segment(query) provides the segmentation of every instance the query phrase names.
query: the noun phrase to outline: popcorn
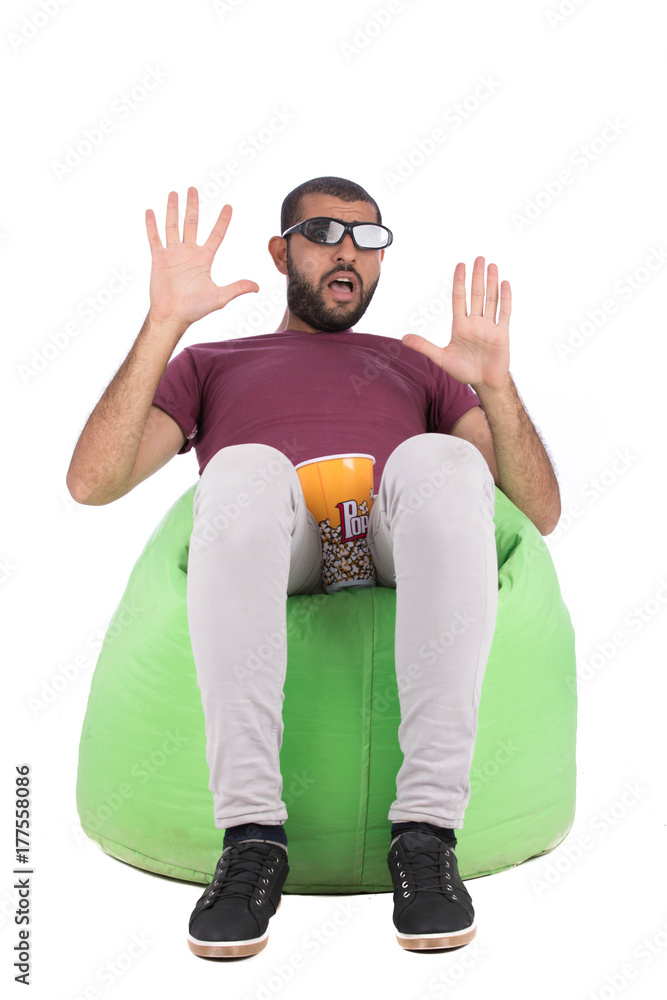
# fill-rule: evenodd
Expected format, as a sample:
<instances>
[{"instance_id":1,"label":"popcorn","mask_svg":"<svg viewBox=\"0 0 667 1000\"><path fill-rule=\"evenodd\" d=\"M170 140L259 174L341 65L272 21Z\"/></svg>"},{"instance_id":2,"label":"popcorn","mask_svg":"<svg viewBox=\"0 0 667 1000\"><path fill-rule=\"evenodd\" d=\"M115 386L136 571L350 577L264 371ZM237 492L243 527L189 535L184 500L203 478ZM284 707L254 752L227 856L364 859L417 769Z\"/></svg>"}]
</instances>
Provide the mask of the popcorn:
<instances>
[{"instance_id":1,"label":"popcorn","mask_svg":"<svg viewBox=\"0 0 667 1000\"><path fill-rule=\"evenodd\" d=\"M332 527L328 517L319 522L322 541L322 570L323 582L326 587L349 580L352 587L357 580L376 581L376 573L371 554L367 544L367 538L363 537L344 542L342 542L342 526ZM359 514L368 514L368 503L364 501L359 506Z\"/></svg>"}]
</instances>

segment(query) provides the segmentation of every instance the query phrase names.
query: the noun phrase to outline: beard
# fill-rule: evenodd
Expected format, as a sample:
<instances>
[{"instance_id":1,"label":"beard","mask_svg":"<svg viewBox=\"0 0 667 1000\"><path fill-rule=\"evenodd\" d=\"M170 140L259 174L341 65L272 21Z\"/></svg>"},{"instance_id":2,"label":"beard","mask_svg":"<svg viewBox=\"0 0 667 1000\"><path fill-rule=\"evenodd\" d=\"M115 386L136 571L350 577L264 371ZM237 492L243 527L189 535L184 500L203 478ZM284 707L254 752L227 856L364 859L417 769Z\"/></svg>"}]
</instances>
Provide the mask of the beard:
<instances>
[{"instance_id":1,"label":"beard","mask_svg":"<svg viewBox=\"0 0 667 1000\"><path fill-rule=\"evenodd\" d=\"M287 267L288 271L287 302L290 311L315 330L326 332L339 332L354 326L366 311L374 294L380 277L365 291L361 277L354 271L358 284L358 302L341 302L331 306L326 303L325 299L327 280L338 271L353 270L345 267L335 268L321 279L318 287L311 283L306 275L295 266L288 243L287 250Z\"/></svg>"}]
</instances>

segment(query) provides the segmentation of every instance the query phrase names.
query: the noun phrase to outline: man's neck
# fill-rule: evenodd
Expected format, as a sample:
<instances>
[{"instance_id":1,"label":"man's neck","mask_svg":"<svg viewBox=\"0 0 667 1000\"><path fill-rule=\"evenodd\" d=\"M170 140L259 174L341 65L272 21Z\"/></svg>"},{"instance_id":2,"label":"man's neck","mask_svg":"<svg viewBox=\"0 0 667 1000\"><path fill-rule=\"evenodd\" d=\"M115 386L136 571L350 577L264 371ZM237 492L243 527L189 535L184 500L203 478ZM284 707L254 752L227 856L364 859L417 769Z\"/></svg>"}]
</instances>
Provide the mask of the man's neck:
<instances>
[{"instance_id":1,"label":"man's neck","mask_svg":"<svg viewBox=\"0 0 667 1000\"><path fill-rule=\"evenodd\" d=\"M282 332L286 330L300 330L304 332L316 332L312 327L306 324L291 312L287 306L279 326L275 332Z\"/></svg>"},{"instance_id":2,"label":"man's neck","mask_svg":"<svg viewBox=\"0 0 667 1000\"><path fill-rule=\"evenodd\" d=\"M306 324L286 307L284 314L278 327L274 332L283 332L287 330L299 331L312 333L320 331Z\"/></svg>"}]
</instances>

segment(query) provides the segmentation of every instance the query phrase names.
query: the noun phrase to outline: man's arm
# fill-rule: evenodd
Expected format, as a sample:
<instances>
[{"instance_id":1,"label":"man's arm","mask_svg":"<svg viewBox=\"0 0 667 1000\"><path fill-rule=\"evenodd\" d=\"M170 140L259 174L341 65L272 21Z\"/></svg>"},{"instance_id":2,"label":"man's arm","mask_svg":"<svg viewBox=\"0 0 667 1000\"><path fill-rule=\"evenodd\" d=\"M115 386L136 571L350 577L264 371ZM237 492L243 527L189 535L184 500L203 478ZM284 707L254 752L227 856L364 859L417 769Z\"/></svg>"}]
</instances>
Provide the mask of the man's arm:
<instances>
[{"instance_id":1,"label":"man's arm","mask_svg":"<svg viewBox=\"0 0 667 1000\"><path fill-rule=\"evenodd\" d=\"M167 205L166 230L166 248L161 242L154 213L148 208L145 221L152 258L150 286L150 309L144 325L124 362L88 419L75 448L67 475L67 485L73 498L83 504L97 505L106 504L124 495L176 454L185 439L181 429L169 416L153 407L153 398L173 351L181 337L193 322L224 306L235 297L259 289L255 282L244 279L219 287L212 281L210 272L212 261L224 238L231 218L231 205L224 205L206 243L197 245L198 191L192 186L188 191L182 242L179 233L177 192L170 192Z\"/></svg>"},{"instance_id":2,"label":"man's arm","mask_svg":"<svg viewBox=\"0 0 667 1000\"><path fill-rule=\"evenodd\" d=\"M128 355L87 420L75 447L66 478L67 486L74 500L85 505L104 505L116 500L131 490L145 475L136 478L135 467L146 434L147 424L153 432L154 421L149 421L154 395L172 353L188 324L154 324L149 313L142 328ZM167 414L159 427L161 439L150 446L160 452L158 469L181 448L183 436L177 446L176 432L181 430L172 420L173 428L167 425Z\"/></svg>"},{"instance_id":3,"label":"man's arm","mask_svg":"<svg viewBox=\"0 0 667 1000\"><path fill-rule=\"evenodd\" d=\"M550 460L521 400L510 373L504 388L490 390L481 386L475 388L483 408L475 407L462 416L450 431L453 435L466 439L477 446L486 459L497 486L536 526L542 535L549 535L555 528L561 515L561 504L559 486Z\"/></svg>"}]
</instances>

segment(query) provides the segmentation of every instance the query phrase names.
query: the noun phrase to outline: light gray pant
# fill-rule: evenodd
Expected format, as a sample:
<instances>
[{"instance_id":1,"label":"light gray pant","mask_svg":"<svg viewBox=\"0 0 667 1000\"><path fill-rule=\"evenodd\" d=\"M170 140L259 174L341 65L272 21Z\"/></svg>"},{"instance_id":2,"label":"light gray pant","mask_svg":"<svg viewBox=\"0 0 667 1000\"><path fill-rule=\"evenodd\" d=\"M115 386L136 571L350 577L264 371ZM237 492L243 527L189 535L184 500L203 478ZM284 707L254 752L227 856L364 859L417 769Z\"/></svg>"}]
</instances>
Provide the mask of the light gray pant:
<instances>
[{"instance_id":1,"label":"light gray pant","mask_svg":"<svg viewBox=\"0 0 667 1000\"><path fill-rule=\"evenodd\" d=\"M454 829L461 828L470 795L469 774L474 751L481 686L496 623L498 584L494 521L495 494L493 477L481 452L473 444L450 435L428 433L406 439L389 455L369 520L368 540L380 585L397 589L395 655L401 722L397 734L404 759L397 776L397 797L389 809L389 821L423 821ZM221 448L204 469L194 496L194 526L190 541L187 590L189 628L206 725L206 749L216 828L223 829L243 823L282 824L287 818L278 756L283 736L282 708L287 656L286 596L301 593L324 593L321 577L321 545L318 526L306 507L297 473L285 454L265 444L248 444Z\"/></svg>"}]
</instances>

